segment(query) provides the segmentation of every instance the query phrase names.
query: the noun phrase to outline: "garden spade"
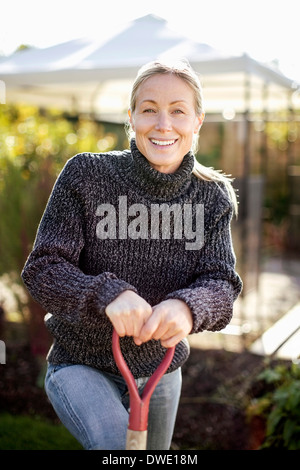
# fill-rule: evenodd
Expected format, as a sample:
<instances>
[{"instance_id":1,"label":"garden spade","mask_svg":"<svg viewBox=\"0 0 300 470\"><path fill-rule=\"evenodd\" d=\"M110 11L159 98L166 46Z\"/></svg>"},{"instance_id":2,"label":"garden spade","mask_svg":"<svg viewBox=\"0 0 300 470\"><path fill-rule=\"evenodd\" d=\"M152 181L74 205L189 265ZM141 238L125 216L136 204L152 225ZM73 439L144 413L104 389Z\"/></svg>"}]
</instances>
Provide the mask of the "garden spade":
<instances>
[{"instance_id":1,"label":"garden spade","mask_svg":"<svg viewBox=\"0 0 300 470\"><path fill-rule=\"evenodd\" d=\"M121 351L118 333L114 329L113 331L112 344L114 357L117 365L128 387L130 400L129 420L126 441L126 450L146 450L147 441L148 416L150 399L159 381L167 370L173 358L176 347L168 348L162 361L148 381L140 397L134 378L125 361Z\"/></svg>"}]
</instances>

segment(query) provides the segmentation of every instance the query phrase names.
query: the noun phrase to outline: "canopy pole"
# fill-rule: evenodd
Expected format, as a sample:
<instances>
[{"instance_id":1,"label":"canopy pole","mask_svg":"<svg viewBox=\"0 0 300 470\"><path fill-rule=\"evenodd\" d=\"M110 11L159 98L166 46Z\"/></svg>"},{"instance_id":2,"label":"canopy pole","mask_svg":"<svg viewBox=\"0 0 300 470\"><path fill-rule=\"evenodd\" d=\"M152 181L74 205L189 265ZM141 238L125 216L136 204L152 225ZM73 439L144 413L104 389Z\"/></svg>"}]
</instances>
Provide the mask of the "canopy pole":
<instances>
[{"instance_id":1,"label":"canopy pole","mask_svg":"<svg viewBox=\"0 0 300 470\"><path fill-rule=\"evenodd\" d=\"M261 309L263 292L261 291L260 276L261 269L260 260L263 243L263 235L262 237L264 220L264 199L268 177L268 168L269 158L268 147L267 126L269 119L268 101L269 97L269 83L264 81L262 89L262 126L261 131L260 160L260 168L259 169L262 180L261 195L261 204L260 229L258 232L258 243L257 266L257 272L256 287L257 291L256 298L256 317L261 331L265 331L266 326L263 313Z\"/></svg>"},{"instance_id":2,"label":"canopy pole","mask_svg":"<svg viewBox=\"0 0 300 470\"><path fill-rule=\"evenodd\" d=\"M241 243L240 264L241 276L243 280L244 286L241 297L242 297L241 314L241 323L243 325L247 316L245 310L245 297L247 294L248 287L247 276L248 272L247 268L248 240L248 218L249 184L250 162L250 108L251 86L249 74L247 73L245 77L244 88L244 104L243 123L244 127L243 132L243 158L242 173L239 198L239 216L241 223ZM243 345L245 348L245 339L243 334L242 337Z\"/></svg>"}]
</instances>

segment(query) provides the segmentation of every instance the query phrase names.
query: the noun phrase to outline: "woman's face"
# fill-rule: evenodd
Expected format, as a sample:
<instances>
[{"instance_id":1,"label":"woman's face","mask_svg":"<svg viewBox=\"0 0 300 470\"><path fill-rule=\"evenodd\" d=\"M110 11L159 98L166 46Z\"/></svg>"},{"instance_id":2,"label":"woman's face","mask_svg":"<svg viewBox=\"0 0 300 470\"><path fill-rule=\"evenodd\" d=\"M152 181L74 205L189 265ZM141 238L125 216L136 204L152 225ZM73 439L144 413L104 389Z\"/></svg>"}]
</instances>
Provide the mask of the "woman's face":
<instances>
[{"instance_id":1,"label":"woman's face","mask_svg":"<svg viewBox=\"0 0 300 470\"><path fill-rule=\"evenodd\" d=\"M135 134L137 147L155 169L163 173L174 173L180 165L184 157L191 150L194 134L198 133L204 116L196 116L194 92L191 87L182 79L171 74L156 74L143 82L137 90L136 101L136 107L133 113L129 112L130 122Z\"/></svg>"}]
</instances>

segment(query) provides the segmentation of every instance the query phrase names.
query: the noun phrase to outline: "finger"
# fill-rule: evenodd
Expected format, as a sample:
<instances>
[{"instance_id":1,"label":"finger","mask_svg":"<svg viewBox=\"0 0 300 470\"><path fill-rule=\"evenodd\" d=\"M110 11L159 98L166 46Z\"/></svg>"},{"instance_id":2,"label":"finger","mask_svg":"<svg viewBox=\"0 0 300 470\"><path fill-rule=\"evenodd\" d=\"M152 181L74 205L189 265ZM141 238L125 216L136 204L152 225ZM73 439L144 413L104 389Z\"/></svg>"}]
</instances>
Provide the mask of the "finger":
<instances>
[{"instance_id":1,"label":"finger","mask_svg":"<svg viewBox=\"0 0 300 470\"><path fill-rule=\"evenodd\" d=\"M112 324L115 330L119 337L124 337L126 334L126 330L125 326L122 321L118 318L114 318L114 317L111 318L109 317Z\"/></svg>"},{"instance_id":2,"label":"finger","mask_svg":"<svg viewBox=\"0 0 300 470\"><path fill-rule=\"evenodd\" d=\"M181 333L184 337L184 332L180 324L177 323L173 320L172 320L167 323L166 322L165 329L161 328L161 332L158 329L155 333L155 335L160 332L161 333L159 337L158 339L163 340L167 339L176 335L180 335Z\"/></svg>"},{"instance_id":3,"label":"finger","mask_svg":"<svg viewBox=\"0 0 300 470\"><path fill-rule=\"evenodd\" d=\"M134 310L131 320L132 320L132 333L131 335L136 338L138 338L143 327L149 315L149 313L146 308L142 307L140 307ZM150 309L150 314L152 313L152 309Z\"/></svg>"},{"instance_id":4,"label":"finger","mask_svg":"<svg viewBox=\"0 0 300 470\"><path fill-rule=\"evenodd\" d=\"M173 312L170 312L164 308L160 308L155 311L156 315L159 315L159 323L156 329L152 334L152 338L158 340L162 340L167 339L177 334L181 331L181 327L178 322L178 318L175 316Z\"/></svg>"},{"instance_id":5,"label":"finger","mask_svg":"<svg viewBox=\"0 0 300 470\"><path fill-rule=\"evenodd\" d=\"M175 335L163 340L161 339L160 341L162 346L166 348L170 348L175 346L182 340L184 336L180 333L176 335Z\"/></svg>"},{"instance_id":6,"label":"finger","mask_svg":"<svg viewBox=\"0 0 300 470\"><path fill-rule=\"evenodd\" d=\"M144 342L148 341L151 339L159 340L167 335L167 337L174 336L181 329L178 323L178 319L176 320L177 317L163 304L159 304L153 308L153 312L143 327L140 334L140 339Z\"/></svg>"},{"instance_id":7,"label":"finger","mask_svg":"<svg viewBox=\"0 0 300 470\"><path fill-rule=\"evenodd\" d=\"M169 325L161 322L157 329L153 332L152 337L153 339L158 340L165 338L167 338L171 336L172 330L171 331Z\"/></svg>"},{"instance_id":8,"label":"finger","mask_svg":"<svg viewBox=\"0 0 300 470\"><path fill-rule=\"evenodd\" d=\"M119 336L132 336L138 338L141 330L144 324L144 317L148 315L144 313L143 309L139 308L128 309L128 308L118 304L118 308L113 308L107 309L106 313L113 325L117 332Z\"/></svg>"},{"instance_id":9,"label":"finger","mask_svg":"<svg viewBox=\"0 0 300 470\"><path fill-rule=\"evenodd\" d=\"M150 339L154 339L154 335L160 326L161 320L160 315L154 312L153 312L151 316L146 321L141 329L139 336L139 338L142 342L146 342L150 340Z\"/></svg>"},{"instance_id":10,"label":"finger","mask_svg":"<svg viewBox=\"0 0 300 470\"><path fill-rule=\"evenodd\" d=\"M119 336L122 337L126 335L126 322L124 322L124 314L120 308L118 306L114 305L108 305L105 311L114 328Z\"/></svg>"},{"instance_id":11,"label":"finger","mask_svg":"<svg viewBox=\"0 0 300 470\"><path fill-rule=\"evenodd\" d=\"M147 326L145 330L144 328L152 314L152 308L149 304L145 303L144 307L139 309L138 314L134 320L134 328L132 336L134 337L134 340L137 345L139 345L151 339L151 333L150 331L150 336L147 332ZM146 331L146 336L145 334Z\"/></svg>"},{"instance_id":12,"label":"finger","mask_svg":"<svg viewBox=\"0 0 300 470\"><path fill-rule=\"evenodd\" d=\"M143 343L142 342L138 337L134 337L134 341L137 346L139 346Z\"/></svg>"}]
</instances>

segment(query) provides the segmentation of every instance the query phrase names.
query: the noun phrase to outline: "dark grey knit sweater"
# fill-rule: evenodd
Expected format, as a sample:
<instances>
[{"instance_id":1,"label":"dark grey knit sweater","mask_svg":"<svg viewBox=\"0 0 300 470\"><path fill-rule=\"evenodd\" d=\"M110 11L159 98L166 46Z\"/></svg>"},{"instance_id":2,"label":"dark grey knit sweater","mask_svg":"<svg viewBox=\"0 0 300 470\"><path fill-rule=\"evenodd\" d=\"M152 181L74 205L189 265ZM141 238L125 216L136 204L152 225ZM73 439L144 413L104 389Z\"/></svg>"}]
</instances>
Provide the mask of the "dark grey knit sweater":
<instances>
[{"instance_id":1,"label":"dark grey knit sweater","mask_svg":"<svg viewBox=\"0 0 300 470\"><path fill-rule=\"evenodd\" d=\"M87 153L76 155L67 162L56 182L40 224L33 249L22 272L23 281L31 294L48 313L45 318L46 325L55 340L47 356L50 363L81 363L117 374L118 370L113 359L111 342L112 325L105 313L105 307L124 290L129 289L136 292L153 306L168 298L176 298L185 301L190 308L193 316L193 334L206 330L216 331L224 328L232 318L233 303L241 291L242 283L235 269L235 258L231 242L230 225L232 214L232 205L222 184L201 180L192 174L193 155L188 153L177 171L172 174L161 173L152 168L146 159L138 150L133 139L130 150L100 154ZM193 215L197 206L204 208L204 243L200 249L191 249L191 237L184 230L182 237L175 236L175 218L170 223L171 230L168 235L138 227L138 215L148 210L150 228L151 208L160 206L165 203L169 208L174 204L193 207ZM152 340L137 347L129 336L121 339L122 351L134 376L148 376L152 374L164 356L165 350L158 341ZM183 340L177 346L169 372L181 366L190 354L187 340Z\"/></svg>"}]
</instances>

